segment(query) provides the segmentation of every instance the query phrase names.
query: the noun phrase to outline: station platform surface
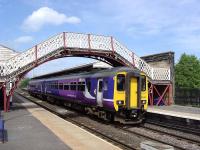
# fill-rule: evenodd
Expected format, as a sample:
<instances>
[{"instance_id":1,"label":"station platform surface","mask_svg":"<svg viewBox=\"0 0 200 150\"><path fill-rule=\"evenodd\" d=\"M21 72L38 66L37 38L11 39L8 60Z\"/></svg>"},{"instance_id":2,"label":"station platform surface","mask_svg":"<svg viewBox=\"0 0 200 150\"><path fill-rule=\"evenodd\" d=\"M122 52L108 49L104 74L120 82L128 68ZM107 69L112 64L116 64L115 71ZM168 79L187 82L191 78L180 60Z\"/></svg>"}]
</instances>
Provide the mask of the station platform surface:
<instances>
[{"instance_id":1,"label":"station platform surface","mask_svg":"<svg viewBox=\"0 0 200 150\"><path fill-rule=\"evenodd\" d=\"M154 113L164 115L177 117L182 118L190 119L194 120L198 120L199 122L200 118L200 108L194 107L184 106L176 105L172 105L170 106L148 106L147 112L152 113Z\"/></svg>"},{"instance_id":2,"label":"station platform surface","mask_svg":"<svg viewBox=\"0 0 200 150\"><path fill-rule=\"evenodd\" d=\"M12 150L10 149L19 150L67 150L71 149L90 150L98 149L115 150L119 150L119 148L112 144L104 140L69 122L57 116L35 104L21 97L19 99L19 95L14 95L13 100L13 105L9 113L3 113L4 118L5 122L5 128L7 131L7 139L5 143L0 144L0 150Z\"/></svg>"}]
</instances>

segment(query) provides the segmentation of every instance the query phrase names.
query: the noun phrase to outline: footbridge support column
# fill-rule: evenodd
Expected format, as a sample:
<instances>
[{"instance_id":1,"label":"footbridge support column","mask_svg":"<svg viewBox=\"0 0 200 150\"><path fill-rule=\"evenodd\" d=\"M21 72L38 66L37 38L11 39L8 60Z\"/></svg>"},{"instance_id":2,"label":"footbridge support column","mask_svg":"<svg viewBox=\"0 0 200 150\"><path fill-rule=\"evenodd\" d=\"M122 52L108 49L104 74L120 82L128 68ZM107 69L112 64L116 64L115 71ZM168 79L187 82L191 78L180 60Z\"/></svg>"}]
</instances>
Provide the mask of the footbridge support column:
<instances>
[{"instance_id":1,"label":"footbridge support column","mask_svg":"<svg viewBox=\"0 0 200 150\"><path fill-rule=\"evenodd\" d=\"M8 112L10 108L10 102L12 101L9 101L13 99L12 98L14 91L15 90L17 86L18 80L16 81L11 81L6 83L2 83L0 87L0 99L1 97L0 102L1 106L2 105L4 112Z\"/></svg>"},{"instance_id":2,"label":"footbridge support column","mask_svg":"<svg viewBox=\"0 0 200 150\"><path fill-rule=\"evenodd\" d=\"M154 105L160 106L161 105L169 105L173 104L173 95L172 84L170 83L150 83L149 92L149 105L153 106Z\"/></svg>"},{"instance_id":3,"label":"footbridge support column","mask_svg":"<svg viewBox=\"0 0 200 150\"><path fill-rule=\"evenodd\" d=\"M8 103L7 105L8 101L8 100L6 92L6 85L4 84L2 88L3 94L3 100L4 108L4 112L7 112L8 110Z\"/></svg>"}]
</instances>

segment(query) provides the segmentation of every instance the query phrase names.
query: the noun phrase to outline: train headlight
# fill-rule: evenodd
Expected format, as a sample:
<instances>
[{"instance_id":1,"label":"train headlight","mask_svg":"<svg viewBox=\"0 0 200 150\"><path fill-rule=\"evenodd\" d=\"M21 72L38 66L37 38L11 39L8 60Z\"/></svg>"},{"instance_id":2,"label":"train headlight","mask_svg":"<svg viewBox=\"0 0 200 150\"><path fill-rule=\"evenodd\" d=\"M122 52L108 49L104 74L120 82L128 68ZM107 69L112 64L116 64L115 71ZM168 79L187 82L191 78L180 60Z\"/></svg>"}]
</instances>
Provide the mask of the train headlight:
<instances>
[{"instance_id":1,"label":"train headlight","mask_svg":"<svg viewBox=\"0 0 200 150\"><path fill-rule=\"evenodd\" d=\"M124 101L122 100L117 100L117 105L123 105L124 103Z\"/></svg>"},{"instance_id":2,"label":"train headlight","mask_svg":"<svg viewBox=\"0 0 200 150\"><path fill-rule=\"evenodd\" d=\"M141 100L143 105L147 104L146 103L146 100Z\"/></svg>"}]
</instances>

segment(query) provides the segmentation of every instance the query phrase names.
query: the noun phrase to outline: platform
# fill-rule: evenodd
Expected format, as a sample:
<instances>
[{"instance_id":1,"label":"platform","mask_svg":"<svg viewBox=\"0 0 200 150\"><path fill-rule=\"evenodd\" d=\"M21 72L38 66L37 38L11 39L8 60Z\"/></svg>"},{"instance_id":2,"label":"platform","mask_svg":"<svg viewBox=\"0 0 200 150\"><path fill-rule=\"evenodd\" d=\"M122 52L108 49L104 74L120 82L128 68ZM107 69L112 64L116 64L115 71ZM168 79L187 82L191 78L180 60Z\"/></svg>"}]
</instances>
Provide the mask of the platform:
<instances>
[{"instance_id":1,"label":"platform","mask_svg":"<svg viewBox=\"0 0 200 150\"><path fill-rule=\"evenodd\" d=\"M15 94L13 100L13 105L9 113L4 113L5 127L7 131L7 141L3 144L0 145L0 150L8 150L12 149L19 150L54 150L56 149L61 150L78 149L85 150L101 149L116 150L121 149L104 140L96 136L61 118L42 108L37 105L22 98Z\"/></svg>"},{"instance_id":2,"label":"platform","mask_svg":"<svg viewBox=\"0 0 200 150\"><path fill-rule=\"evenodd\" d=\"M193 120L197 120L200 121L200 108L184 106L174 105L170 105L172 106L148 106L147 112L152 113L163 115L171 116L181 118L189 119Z\"/></svg>"}]
</instances>

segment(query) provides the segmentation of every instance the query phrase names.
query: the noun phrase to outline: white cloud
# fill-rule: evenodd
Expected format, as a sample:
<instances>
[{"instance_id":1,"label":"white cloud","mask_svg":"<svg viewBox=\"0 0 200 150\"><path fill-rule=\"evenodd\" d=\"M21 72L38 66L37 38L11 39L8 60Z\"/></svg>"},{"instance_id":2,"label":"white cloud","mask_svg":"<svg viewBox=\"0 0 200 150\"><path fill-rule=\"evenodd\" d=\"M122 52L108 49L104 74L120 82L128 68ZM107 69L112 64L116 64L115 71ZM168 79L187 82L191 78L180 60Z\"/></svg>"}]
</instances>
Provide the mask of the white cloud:
<instances>
[{"instance_id":1,"label":"white cloud","mask_svg":"<svg viewBox=\"0 0 200 150\"><path fill-rule=\"evenodd\" d=\"M132 0L112 0L108 1L106 0L102 0L99 8L100 8L101 12L108 14L107 16L112 17L113 21L118 23L117 27L121 27L122 30L127 30L125 29L136 31L132 29L139 29L143 33L147 32L148 35L150 33L155 34L159 34L165 32L169 32L173 31L173 32L181 26L186 26L185 30L189 30L188 26L194 25L192 28L200 29L200 27L197 23L200 18L199 14L200 12L199 6L200 2L196 0L182 0L175 3L173 0L164 1L160 0L151 1L147 0L134 1ZM114 3L115 7L112 7Z\"/></svg>"},{"instance_id":2,"label":"white cloud","mask_svg":"<svg viewBox=\"0 0 200 150\"><path fill-rule=\"evenodd\" d=\"M60 25L66 23L73 24L77 24L81 22L81 19L75 16L71 16L67 17L65 14L61 13L58 12L53 9L46 7L42 7L40 8L32 13L32 14L25 19L23 23L22 28L27 31L37 31L43 27L43 26L48 24L53 25Z\"/></svg>"},{"instance_id":3,"label":"white cloud","mask_svg":"<svg viewBox=\"0 0 200 150\"><path fill-rule=\"evenodd\" d=\"M18 44L24 43L28 43L32 41L33 39L33 37L31 36L22 36L17 38L13 41L16 43L20 43Z\"/></svg>"}]
</instances>

